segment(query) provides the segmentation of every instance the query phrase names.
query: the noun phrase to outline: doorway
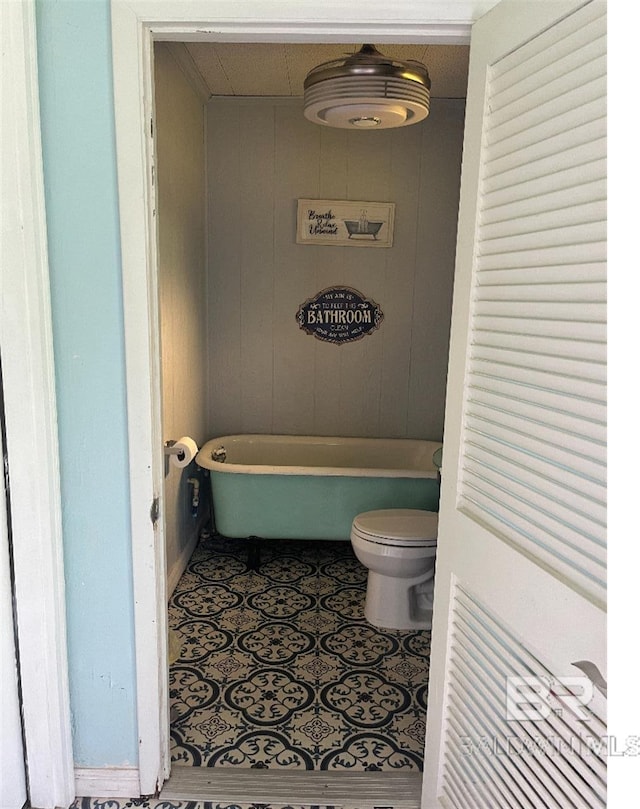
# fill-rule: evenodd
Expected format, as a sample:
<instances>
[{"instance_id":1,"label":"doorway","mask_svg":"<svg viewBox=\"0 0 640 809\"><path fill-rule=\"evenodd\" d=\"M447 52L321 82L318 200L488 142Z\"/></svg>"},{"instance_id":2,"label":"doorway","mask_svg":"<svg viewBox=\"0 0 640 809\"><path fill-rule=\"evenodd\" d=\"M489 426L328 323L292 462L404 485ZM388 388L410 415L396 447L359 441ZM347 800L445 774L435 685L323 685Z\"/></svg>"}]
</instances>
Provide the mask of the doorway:
<instances>
[{"instance_id":1,"label":"doorway","mask_svg":"<svg viewBox=\"0 0 640 809\"><path fill-rule=\"evenodd\" d=\"M147 202L154 196L151 157L153 79L151 68L153 41L160 38L166 41L285 41L294 42L389 41L438 42L468 44L472 20L470 10L449 10L447 23L425 21L423 7L381 8L377 22L364 22L358 11L337 6L331 23L298 16L287 22L273 23L274 10L261 4L243 5L240 17L179 22L189 16L182 3L171 23L168 6L151 14L144 4L129 3L112 6L116 111L122 233L128 402L130 431L130 463L131 505L136 635L140 640L137 651L138 713L140 745L139 769L141 792L153 792L169 773L168 740L166 734L167 683L162 673L166 671L165 557L161 525L149 520L149 512L162 493L164 462L159 408L160 386L159 352L153 349L158 339L156 286L157 280L153 208Z\"/></svg>"},{"instance_id":2,"label":"doorway","mask_svg":"<svg viewBox=\"0 0 640 809\"><path fill-rule=\"evenodd\" d=\"M184 66L189 52L181 42L155 45L155 124L163 441L189 432L200 445L214 434L280 432L440 438L442 427L464 108L464 98L433 98L430 118L422 125L395 132L350 134L324 131L304 120L300 98L214 98L206 105L204 122L199 116L204 94ZM314 601L290 615L271 618L299 629L313 648L298 650L318 676L293 687L306 694L308 714L291 730L298 742L281 741L286 715L271 728L264 716L250 734L236 694L242 677L251 679L242 649L220 648L207 664L224 667L203 675L204 651L191 644L175 667L169 685L174 710L173 761L200 765L233 760L265 765L261 752L240 749L266 733L274 742L270 765L328 769L339 756L362 771L398 767L421 771L426 703L426 633L368 633L369 648L387 648L387 659L370 658L390 672L375 688L391 689L383 701L396 704L396 717L378 706L377 713L354 722L339 711L326 709L329 672L360 683L363 670L374 677L363 657L350 672L347 659L336 666L320 659L330 622L359 621L360 633L366 573L352 556L348 542L266 549L268 564L291 557L308 572L297 582L277 581L282 571L273 573L272 588L296 588L298 599ZM172 592L186 566L189 583L179 586L171 605L183 644L189 628L204 630L199 594L221 587L237 613L215 617L223 642L257 627L220 623L225 620L264 622L256 613L256 586L266 592L270 578L257 582L240 568L243 549L221 551L236 566L221 580L207 580L207 548L189 565L201 524L187 510L192 472L164 467L164 505L168 589ZM295 202L298 197L392 199L402 212L393 251L295 246ZM297 328L293 315L298 304L321 288L340 282L363 288L384 305L389 326L372 341L344 347L317 344ZM347 617L329 605L328 574L332 557L352 565L349 582L336 577L334 588L357 612ZM187 704L197 677L208 698ZM219 693L215 714L209 704L220 685L229 694L230 710ZM204 235L208 234L208 272L194 269L205 262ZM286 659L277 676L289 679L292 661ZM233 722L245 730L235 742L229 741ZM360 752L341 751L346 742L359 745ZM428 62L429 49L422 45L417 52ZM384 745L385 752L374 755L368 747ZM332 396L319 395L330 380ZM233 578L249 591L232 590ZM177 697L179 679L187 696ZM206 163L207 187L199 167ZM199 141L204 124L205 150ZM309 616L318 624L309 632Z\"/></svg>"}]
</instances>

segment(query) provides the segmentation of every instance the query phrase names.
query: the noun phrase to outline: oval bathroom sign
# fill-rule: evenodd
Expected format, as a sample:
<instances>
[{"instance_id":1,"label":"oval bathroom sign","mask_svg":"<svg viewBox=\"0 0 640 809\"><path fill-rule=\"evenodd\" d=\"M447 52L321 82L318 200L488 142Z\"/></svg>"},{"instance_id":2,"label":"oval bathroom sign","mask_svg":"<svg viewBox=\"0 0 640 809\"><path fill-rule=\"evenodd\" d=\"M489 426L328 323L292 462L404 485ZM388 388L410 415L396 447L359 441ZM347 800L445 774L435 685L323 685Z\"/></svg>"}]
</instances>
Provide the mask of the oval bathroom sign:
<instances>
[{"instance_id":1,"label":"oval bathroom sign","mask_svg":"<svg viewBox=\"0 0 640 809\"><path fill-rule=\"evenodd\" d=\"M296 315L296 319L301 329L321 340L339 344L360 339L378 328L384 316L378 304L365 298L361 293L351 287L337 286L323 290L300 306Z\"/></svg>"}]
</instances>

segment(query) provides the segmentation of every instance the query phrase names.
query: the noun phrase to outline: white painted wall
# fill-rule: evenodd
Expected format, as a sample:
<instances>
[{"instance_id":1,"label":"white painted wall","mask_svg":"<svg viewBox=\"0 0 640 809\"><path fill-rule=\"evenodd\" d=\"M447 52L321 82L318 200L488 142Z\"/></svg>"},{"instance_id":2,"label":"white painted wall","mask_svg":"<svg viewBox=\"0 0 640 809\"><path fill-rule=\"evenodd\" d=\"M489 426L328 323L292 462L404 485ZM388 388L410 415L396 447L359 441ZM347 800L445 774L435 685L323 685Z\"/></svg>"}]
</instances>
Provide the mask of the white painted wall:
<instances>
[{"instance_id":1,"label":"white painted wall","mask_svg":"<svg viewBox=\"0 0 640 809\"><path fill-rule=\"evenodd\" d=\"M156 132L158 197L159 297L161 337L163 438L168 441L189 434L200 446L206 438L206 377L205 212L204 105L169 51L171 46L160 44L156 46L155 69ZM192 517L189 476L202 474L194 463L183 470L166 464L164 484L164 510L168 587L169 593L177 582L195 545L201 520ZM205 498L198 517L205 516Z\"/></svg>"},{"instance_id":2,"label":"white painted wall","mask_svg":"<svg viewBox=\"0 0 640 809\"><path fill-rule=\"evenodd\" d=\"M398 130L354 133L324 128L305 121L301 99L214 99L208 104L207 141L209 261L209 430L212 435L240 432L402 437L440 439L442 435L464 111L463 101L434 99L430 117L423 123ZM394 247L374 249L296 244L297 198L386 201L396 203ZM331 285L350 285L381 305L385 317L380 329L364 339L340 346L320 341L300 330L294 318L300 303Z\"/></svg>"}]
</instances>

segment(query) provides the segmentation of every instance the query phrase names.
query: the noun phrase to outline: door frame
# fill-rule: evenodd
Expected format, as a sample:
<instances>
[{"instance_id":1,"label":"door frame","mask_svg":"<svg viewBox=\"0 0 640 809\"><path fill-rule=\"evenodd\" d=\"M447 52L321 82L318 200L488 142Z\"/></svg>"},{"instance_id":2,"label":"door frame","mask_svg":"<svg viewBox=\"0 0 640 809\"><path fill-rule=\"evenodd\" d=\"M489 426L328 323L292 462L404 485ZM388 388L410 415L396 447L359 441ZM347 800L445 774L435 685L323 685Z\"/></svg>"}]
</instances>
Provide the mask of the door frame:
<instances>
[{"instance_id":1,"label":"door frame","mask_svg":"<svg viewBox=\"0 0 640 809\"><path fill-rule=\"evenodd\" d=\"M9 480L14 589L26 766L30 804L45 809L69 805L75 797L67 655L60 482L48 257L40 124L35 13L34 0L2 4L2 135L3 145L2 288L0 325Z\"/></svg>"},{"instance_id":2,"label":"door frame","mask_svg":"<svg viewBox=\"0 0 640 809\"><path fill-rule=\"evenodd\" d=\"M390 7L387 0L355 0L347 6L340 0L325 0L319 15L317 3L293 3L289 0L248 0L240 5L234 0L221 0L215 4L193 0L111 0L116 133L121 231L131 503L131 522L139 750L140 793L152 793L170 774L165 551L162 519L149 519L158 504L162 515L163 439L161 428L161 393L157 255L156 251L153 126L153 41L288 42L347 42L469 44L472 23L493 7L499 0L475 0L455 5L445 0L401 0Z\"/></svg>"}]
</instances>

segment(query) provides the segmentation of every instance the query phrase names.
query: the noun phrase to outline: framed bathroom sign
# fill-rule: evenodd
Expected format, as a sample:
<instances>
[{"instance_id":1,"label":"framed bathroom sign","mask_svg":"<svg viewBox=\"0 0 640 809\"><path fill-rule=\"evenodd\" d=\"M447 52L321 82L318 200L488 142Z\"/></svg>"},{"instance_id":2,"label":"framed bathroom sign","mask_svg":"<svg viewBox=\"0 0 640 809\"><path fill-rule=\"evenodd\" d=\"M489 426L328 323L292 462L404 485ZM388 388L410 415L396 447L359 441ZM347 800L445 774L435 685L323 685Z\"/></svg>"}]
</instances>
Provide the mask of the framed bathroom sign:
<instances>
[{"instance_id":1,"label":"framed bathroom sign","mask_svg":"<svg viewBox=\"0 0 640 809\"><path fill-rule=\"evenodd\" d=\"M362 247L391 247L393 243L393 232L395 209L395 204L386 202L343 201L329 200L299 199L297 214L297 243Z\"/></svg>"},{"instance_id":2,"label":"framed bathroom sign","mask_svg":"<svg viewBox=\"0 0 640 809\"><path fill-rule=\"evenodd\" d=\"M378 329L384 317L382 310L376 302L367 298L360 292L350 287L336 286L322 290L299 306L296 316L296 321L302 330L320 340L339 345L361 339Z\"/></svg>"}]
</instances>

